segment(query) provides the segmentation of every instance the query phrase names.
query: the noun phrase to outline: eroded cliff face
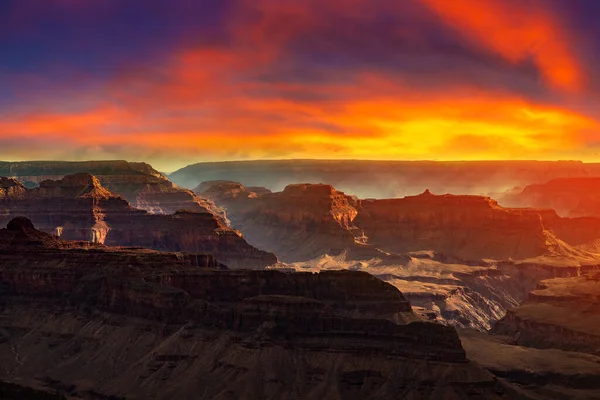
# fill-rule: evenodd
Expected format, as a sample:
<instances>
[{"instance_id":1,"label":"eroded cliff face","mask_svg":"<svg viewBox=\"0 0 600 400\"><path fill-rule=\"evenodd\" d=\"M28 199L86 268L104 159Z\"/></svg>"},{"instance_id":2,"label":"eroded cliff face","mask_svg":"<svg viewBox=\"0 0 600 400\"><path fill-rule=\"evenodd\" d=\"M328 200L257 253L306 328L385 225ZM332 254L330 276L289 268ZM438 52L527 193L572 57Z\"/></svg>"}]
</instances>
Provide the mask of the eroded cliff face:
<instances>
[{"instance_id":1,"label":"eroded cliff face","mask_svg":"<svg viewBox=\"0 0 600 400\"><path fill-rule=\"evenodd\" d=\"M499 321L493 328L492 333L511 336L519 344L539 348L556 348L566 350L585 352L600 355L600 323L598 323L600 314L598 304L600 300L600 275L597 267L581 275L545 280L540 283L537 288L530 293L527 301L517 307L510 309L504 318Z\"/></svg>"},{"instance_id":2,"label":"eroded cliff face","mask_svg":"<svg viewBox=\"0 0 600 400\"><path fill-rule=\"evenodd\" d=\"M421 251L430 251L460 260L477 261L482 259L505 260L511 259L520 260L550 254L554 256L581 256L590 248L575 249L570 247L586 244L593 245L600 235L600 218L582 226L582 220L561 218L553 211L545 209L515 209L502 207L490 198L478 196L433 195L428 191L420 195L396 199L372 200L359 200L336 190L331 185L290 185L282 192L259 195L239 183L221 181L206 189L202 194L227 210L227 215L232 225L241 231L251 243L277 254L283 261L302 262L325 255L335 256L345 253L355 259L368 259L388 254L402 254Z\"/></svg>"},{"instance_id":3,"label":"eroded cliff face","mask_svg":"<svg viewBox=\"0 0 600 400\"><path fill-rule=\"evenodd\" d=\"M556 210L562 217L600 217L600 177L573 177L567 178L554 179L544 183L529 185L523 189L515 193L511 192L506 194L499 199L501 203L510 206L524 207L547 208Z\"/></svg>"},{"instance_id":4,"label":"eroded cliff face","mask_svg":"<svg viewBox=\"0 0 600 400\"><path fill-rule=\"evenodd\" d=\"M0 379L14 380L34 386L48 386L76 398L120 397L129 399L222 398L274 399L291 396L302 399L327 398L449 398L453 396L489 399L508 397L513 389L502 385L490 375L468 361L454 328L418 321L407 301L397 289L365 273L348 271L287 274L275 271L225 271L213 260L204 266L194 265L177 253L165 254L136 249L111 249L102 246L61 241L36 230L23 218L0 230L0 352Z\"/></svg>"},{"instance_id":5,"label":"eroded cliff face","mask_svg":"<svg viewBox=\"0 0 600 400\"><path fill-rule=\"evenodd\" d=\"M238 183L225 182L213 185L202 194L225 208L232 226L242 231L249 242L258 247L276 253L283 261L292 262L308 260L325 254L336 255L359 247L362 234L353 224L360 202L356 199L336 190L331 185L315 185L305 184L289 185L281 192L259 194Z\"/></svg>"},{"instance_id":6,"label":"eroded cliff face","mask_svg":"<svg viewBox=\"0 0 600 400\"><path fill-rule=\"evenodd\" d=\"M188 189L181 188L171 182L162 174L152 168L149 164L120 161L91 161L89 162L34 162L0 163L0 176L6 176L18 179L29 187L34 187L44 181L58 181L69 175L77 173L89 173L95 176L105 188L124 197L134 207L158 214L171 214L181 209L203 212L210 212L224 218L223 212L211 202L198 196Z\"/></svg>"},{"instance_id":7,"label":"eroded cliff face","mask_svg":"<svg viewBox=\"0 0 600 400\"><path fill-rule=\"evenodd\" d=\"M83 173L68 176L61 180L55 181L42 181L36 189L26 189L21 185L15 186L11 180L0 182L4 190L0 189L0 224L6 224L13 216L26 216L32 219L40 229L71 240L85 240L98 243L104 243L110 229L106 222L106 215L111 214L118 218L130 212L134 212L125 199L112 193L102 186L96 177Z\"/></svg>"},{"instance_id":8,"label":"eroded cliff face","mask_svg":"<svg viewBox=\"0 0 600 400\"><path fill-rule=\"evenodd\" d=\"M291 263L286 268L315 271L341 268L366 271L394 285L406 294L428 318L457 327L487 330L511 308L520 304L541 280L561 276L569 276L599 262L594 246L600 235L600 222L582 224L580 219L561 218L553 210L537 209L510 209L501 207L492 199L479 196L436 196L427 191L421 195L399 199L377 200L360 200L347 196L328 185L289 185L284 192L260 195L238 183L225 181L202 185L207 188L202 194L227 209L229 219L254 245L274 252L284 261Z\"/></svg>"},{"instance_id":9,"label":"eroded cliff face","mask_svg":"<svg viewBox=\"0 0 600 400\"><path fill-rule=\"evenodd\" d=\"M385 251L398 253L423 250L433 250L439 253L456 256L468 260L487 258L500 260L510 258L521 259L540 255L546 252L547 237L540 214L532 210L501 208L493 199L476 196L456 196L450 195L436 196L427 191L421 195L396 199L363 201L354 223L364 231L371 244Z\"/></svg>"},{"instance_id":10,"label":"eroded cliff face","mask_svg":"<svg viewBox=\"0 0 600 400\"><path fill-rule=\"evenodd\" d=\"M6 224L13 216L27 216L42 230L68 240L82 240L119 246L140 246L162 250L204 252L213 254L221 261L233 267L262 268L277 262L275 255L257 249L248 244L239 232L228 227L222 219L209 212L181 211L171 215L153 215L130 206L126 200L103 187L97 178L87 173L68 175L60 181L42 181L36 189L27 189L10 179L1 182L0 201L0 223Z\"/></svg>"}]
</instances>

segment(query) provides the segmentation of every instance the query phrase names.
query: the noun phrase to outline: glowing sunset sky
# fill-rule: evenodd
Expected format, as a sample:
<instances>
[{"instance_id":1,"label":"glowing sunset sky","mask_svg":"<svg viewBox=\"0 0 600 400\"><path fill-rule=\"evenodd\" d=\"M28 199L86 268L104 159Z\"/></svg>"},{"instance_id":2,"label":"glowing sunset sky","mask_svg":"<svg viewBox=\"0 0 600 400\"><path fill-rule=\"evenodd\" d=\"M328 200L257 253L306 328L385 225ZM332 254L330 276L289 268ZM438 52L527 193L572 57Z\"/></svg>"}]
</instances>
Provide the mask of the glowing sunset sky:
<instances>
[{"instance_id":1,"label":"glowing sunset sky","mask_svg":"<svg viewBox=\"0 0 600 400\"><path fill-rule=\"evenodd\" d=\"M165 171L203 160L290 158L434 159L565 159L600 160L600 79L597 72L600 62L600 0L5 0L0 2L0 160L45 159L115 159L144 160Z\"/></svg>"}]
</instances>

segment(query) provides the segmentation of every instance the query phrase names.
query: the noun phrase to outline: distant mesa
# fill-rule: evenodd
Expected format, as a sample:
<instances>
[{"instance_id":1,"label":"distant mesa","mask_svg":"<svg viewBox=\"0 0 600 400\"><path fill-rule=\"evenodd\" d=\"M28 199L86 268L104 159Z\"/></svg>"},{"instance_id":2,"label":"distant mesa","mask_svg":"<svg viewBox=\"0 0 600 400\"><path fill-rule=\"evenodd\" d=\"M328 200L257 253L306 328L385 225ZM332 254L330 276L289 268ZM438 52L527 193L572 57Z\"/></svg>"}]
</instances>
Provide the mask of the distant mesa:
<instances>
[{"instance_id":1,"label":"distant mesa","mask_svg":"<svg viewBox=\"0 0 600 400\"><path fill-rule=\"evenodd\" d=\"M499 203L513 206L543 208L548 208L556 210L561 216L568 217L600 217L600 177L575 177L573 178L564 178L556 179L540 184L535 184L529 185L520 190L512 190L507 192L499 198Z\"/></svg>"},{"instance_id":2,"label":"distant mesa","mask_svg":"<svg viewBox=\"0 0 600 400\"><path fill-rule=\"evenodd\" d=\"M327 183L345 192L357 195L361 198L393 198L419 194L428 189L435 193L453 193L483 195L503 191L517 186L521 187L535 183L543 183L556 178L600 176L600 164L586 164L576 161L472 161L460 162L406 161L342 160L262 160L256 161L207 162L187 166L168 175L170 180L183 187L194 188L202 181L219 180L229 180L242 183L245 187L260 186L276 191L281 191L287 184L296 182Z\"/></svg>"},{"instance_id":3,"label":"distant mesa","mask_svg":"<svg viewBox=\"0 0 600 400\"><path fill-rule=\"evenodd\" d=\"M329 184L295 184L286 186L283 191L259 195L237 182L219 182L211 185L201 194L225 209L233 227L240 230L251 243L276 254L285 262L302 262L327 254L333 256L343 254L363 258L369 254L373 257L386 253L395 254L428 250L465 260L496 259L524 259L558 251L570 252L568 246L594 241L591 230L576 237L571 221L562 219L550 210L503 208L492 198L472 195L434 195L429 189L418 195L395 199L382 199L360 200L337 190Z\"/></svg>"}]
</instances>

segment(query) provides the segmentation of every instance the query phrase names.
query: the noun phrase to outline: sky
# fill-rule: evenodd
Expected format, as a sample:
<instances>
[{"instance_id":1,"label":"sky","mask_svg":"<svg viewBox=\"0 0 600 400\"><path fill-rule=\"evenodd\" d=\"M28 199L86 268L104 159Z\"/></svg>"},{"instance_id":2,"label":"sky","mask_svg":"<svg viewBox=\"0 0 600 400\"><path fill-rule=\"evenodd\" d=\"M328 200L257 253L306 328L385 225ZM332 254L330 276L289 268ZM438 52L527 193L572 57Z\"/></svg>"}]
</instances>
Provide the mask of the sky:
<instances>
[{"instance_id":1,"label":"sky","mask_svg":"<svg viewBox=\"0 0 600 400\"><path fill-rule=\"evenodd\" d=\"M0 160L62 160L123 159L148 162L166 172L198 161L301 158L417 160L562 159L600 161L600 78L595 71L600 63L600 0L0 0Z\"/></svg>"}]
</instances>

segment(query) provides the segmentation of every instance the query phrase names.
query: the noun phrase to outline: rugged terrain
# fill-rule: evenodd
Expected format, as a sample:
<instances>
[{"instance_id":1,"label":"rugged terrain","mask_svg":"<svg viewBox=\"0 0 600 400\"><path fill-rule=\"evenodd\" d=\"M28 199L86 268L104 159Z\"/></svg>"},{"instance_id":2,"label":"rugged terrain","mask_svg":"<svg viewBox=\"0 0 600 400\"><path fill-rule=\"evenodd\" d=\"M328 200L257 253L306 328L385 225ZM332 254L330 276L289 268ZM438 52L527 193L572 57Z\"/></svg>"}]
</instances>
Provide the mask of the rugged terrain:
<instances>
[{"instance_id":1,"label":"rugged terrain","mask_svg":"<svg viewBox=\"0 0 600 400\"><path fill-rule=\"evenodd\" d=\"M338 255L351 249L357 250L362 233L354 227L353 221L357 214L358 200L334 189L331 185L289 185L282 192L258 194L252 189L233 182L221 182L211 186L201 194L225 209L231 225L243 232L248 241L259 248L276 253L282 261L289 262L305 261L325 254Z\"/></svg>"},{"instance_id":2,"label":"rugged terrain","mask_svg":"<svg viewBox=\"0 0 600 400\"><path fill-rule=\"evenodd\" d=\"M522 304L509 310L504 318L496 323L490 333L461 330L460 335L468 357L484 367L497 376L514 383L519 383L541 398L572 399L600 399L600 336L599 311L600 275L597 269L589 268L557 278L542 280Z\"/></svg>"},{"instance_id":3,"label":"rugged terrain","mask_svg":"<svg viewBox=\"0 0 600 400\"><path fill-rule=\"evenodd\" d=\"M0 176L17 179L27 188L33 188L48 180L56 181L77 173L89 173L97 177L101 184L109 190L126 198L134 207L145 210L151 213L170 214L182 209L198 211L206 211L221 215L223 214L214 204L196 195L192 191L178 187L171 182L162 174L152 168L149 164L121 161L58 162L39 162L0 162Z\"/></svg>"},{"instance_id":4,"label":"rugged terrain","mask_svg":"<svg viewBox=\"0 0 600 400\"><path fill-rule=\"evenodd\" d=\"M576 178L570 178L554 179L548 182L529 185L520 190L514 190L499 197L499 201L503 204L510 206L545 208L553 209L563 216L568 217L600 217L600 177L578 177Z\"/></svg>"},{"instance_id":5,"label":"rugged terrain","mask_svg":"<svg viewBox=\"0 0 600 400\"><path fill-rule=\"evenodd\" d=\"M600 272L591 272L582 275L544 280L529 295L527 301L516 307L509 310L504 318L499 321L494 327L493 332L510 336L519 344L541 348L556 348L567 350L580 351L600 355L600 326L598 322L600 297Z\"/></svg>"},{"instance_id":6,"label":"rugged terrain","mask_svg":"<svg viewBox=\"0 0 600 400\"><path fill-rule=\"evenodd\" d=\"M518 186L522 187L536 183L543 183L555 178L600 176L600 164L592 164L573 161L548 162L544 161L483 161L459 162L347 160L275 160L269 161L208 162L191 165L169 174L169 178L175 183L184 187L193 188L203 181L216 180L230 180L241 183L245 186L262 186L274 191L279 191L289 184L300 183L329 183L339 190L364 198L393 198L419 194L428 189L435 193L451 193L484 195L502 192Z\"/></svg>"},{"instance_id":7,"label":"rugged terrain","mask_svg":"<svg viewBox=\"0 0 600 400\"><path fill-rule=\"evenodd\" d=\"M179 211L171 215L156 215L131 207L127 200L104 187L96 177L87 173L69 175L58 181L43 180L35 189L27 189L13 178L0 178L0 223L5 224L14 216L27 216L42 230L70 240L85 240L95 243L128 246L141 246L160 250L206 252L213 254L221 261L233 267L262 268L277 262L276 256L250 246L239 232L228 227L223 219L207 212L187 211Z\"/></svg>"},{"instance_id":8,"label":"rugged terrain","mask_svg":"<svg viewBox=\"0 0 600 400\"><path fill-rule=\"evenodd\" d=\"M490 198L477 196L434 195L430 192L398 199L376 200L359 200L336 190L330 185L289 184L282 192L259 194L238 183L225 181L202 184L203 194L227 210L232 226L241 230L252 245L273 252L295 270L316 271L341 268L366 271L398 287L430 318L459 327L490 329L494 321L503 317L507 309L519 305L540 280L560 276L569 276L594 269L599 257L592 252L597 246L600 219L587 221L559 217L553 210L503 208Z\"/></svg>"},{"instance_id":9,"label":"rugged terrain","mask_svg":"<svg viewBox=\"0 0 600 400\"><path fill-rule=\"evenodd\" d=\"M468 330L460 330L461 341L469 358L485 368L499 378L511 383L518 387L520 394L531 399L545 399L584 400L600 399L600 357L588 354L549 348L541 349L522 346L515 343L514 339L508 336L487 333Z\"/></svg>"},{"instance_id":10,"label":"rugged terrain","mask_svg":"<svg viewBox=\"0 0 600 400\"><path fill-rule=\"evenodd\" d=\"M455 329L419 321L405 297L394 287L363 272L284 273L276 271L228 271L209 256L121 248L114 249L88 243L66 242L34 229L29 219L20 218L12 220L0 233L0 379L36 388L51 388L73 398L98 399L196 398L201 399L275 399L290 397L303 399L426 398L515 398L518 388L503 383L468 360Z\"/></svg>"}]
</instances>

